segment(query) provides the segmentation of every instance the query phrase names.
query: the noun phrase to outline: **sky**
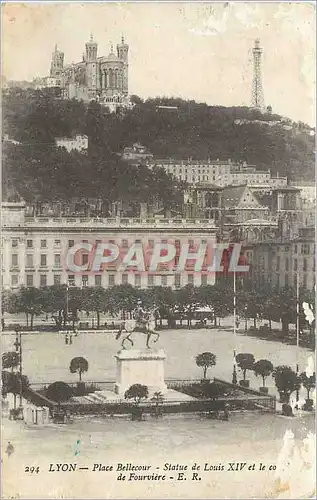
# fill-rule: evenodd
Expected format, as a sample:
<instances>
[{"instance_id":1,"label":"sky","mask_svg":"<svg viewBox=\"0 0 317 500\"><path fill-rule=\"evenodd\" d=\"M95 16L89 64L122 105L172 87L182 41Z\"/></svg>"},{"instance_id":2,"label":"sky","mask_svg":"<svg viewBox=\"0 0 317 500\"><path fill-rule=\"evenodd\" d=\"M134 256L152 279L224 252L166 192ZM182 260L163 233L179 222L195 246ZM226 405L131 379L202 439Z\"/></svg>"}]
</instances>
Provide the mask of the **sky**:
<instances>
[{"instance_id":1,"label":"sky","mask_svg":"<svg viewBox=\"0 0 317 500\"><path fill-rule=\"evenodd\" d=\"M129 46L129 93L138 95L143 98L159 96L172 96L204 102L210 105L239 106L251 104L252 90L252 49L255 38L259 38L263 49L262 64L262 76L265 104L274 107L272 111L315 126L315 4L302 2L288 3L233 2L219 3L182 2L80 3L71 2L59 3L7 3L2 8L2 74L9 80L32 80L35 76L48 76L51 57L55 44L65 53L65 63L80 61L91 32L98 43L98 56L109 55L111 43L118 44L123 34Z\"/></svg>"}]
</instances>

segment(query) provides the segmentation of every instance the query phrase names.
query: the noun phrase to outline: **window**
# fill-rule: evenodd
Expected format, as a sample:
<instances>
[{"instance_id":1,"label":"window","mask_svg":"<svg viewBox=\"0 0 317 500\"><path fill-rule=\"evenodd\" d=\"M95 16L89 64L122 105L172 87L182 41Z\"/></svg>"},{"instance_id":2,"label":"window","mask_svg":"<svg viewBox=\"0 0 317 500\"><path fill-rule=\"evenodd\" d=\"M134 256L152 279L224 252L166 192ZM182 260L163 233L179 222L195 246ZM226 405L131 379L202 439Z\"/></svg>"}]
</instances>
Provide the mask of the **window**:
<instances>
[{"instance_id":1,"label":"window","mask_svg":"<svg viewBox=\"0 0 317 500\"><path fill-rule=\"evenodd\" d=\"M33 287L33 275L26 275L26 283L27 287Z\"/></svg>"},{"instance_id":2,"label":"window","mask_svg":"<svg viewBox=\"0 0 317 500\"><path fill-rule=\"evenodd\" d=\"M305 273L303 276L303 286L306 290L307 288L307 276Z\"/></svg>"},{"instance_id":3,"label":"window","mask_svg":"<svg viewBox=\"0 0 317 500\"><path fill-rule=\"evenodd\" d=\"M61 262L60 261L60 254L54 254L54 265L55 267L59 267Z\"/></svg>"},{"instance_id":4,"label":"window","mask_svg":"<svg viewBox=\"0 0 317 500\"><path fill-rule=\"evenodd\" d=\"M12 247L17 247L18 245L18 239L12 239Z\"/></svg>"},{"instance_id":5,"label":"window","mask_svg":"<svg viewBox=\"0 0 317 500\"><path fill-rule=\"evenodd\" d=\"M161 278L161 285L163 286L167 286L167 277L166 275L162 275Z\"/></svg>"},{"instance_id":6,"label":"window","mask_svg":"<svg viewBox=\"0 0 317 500\"><path fill-rule=\"evenodd\" d=\"M41 240L40 243L40 247L42 248L46 248L47 246L47 241L45 240Z\"/></svg>"},{"instance_id":7,"label":"window","mask_svg":"<svg viewBox=\"0 0 317 500\"><path fill-rule=\"evenodd\" d=\"M201 278L201 285L203 286L207 285L207 275L202 275Z\"/></svg>"},{"instance_id":8,"label":"window","mask_svg":"<svg viewBox=\"0 0 317 500\"><path fill-rule=\"evenodd\" d=\"M18 284L18 275L11 275L11 285L13 286L17 286Z\"/></svg>"},{"instance_id":9,"label":"window","mask_svg":"<svg viewBox=\"0 0 317 500\"><path fill-rule=\"evenodd\" d=\"M294 274L294 287L297 287L297 274Z\"/></svg>"},{"instance_id":10,"label":"window","mask_svg":"<svg viewBox=\"0 0 317 500\"><path fill-rule=\"evenodd\" d=\"M86 265L88 264L89 256L88 254L82 254L82 265Z\"/></svg>"},{"instance_id":11,"label":"window","mask_svg":"<svg viewBox=\"0 0 317 500\"><path fill-rule=\"evenodd\" d=\"M286 257L285 262L285 270L288 271L289 269L289 259L290 258Z\"/></svg>"},{"instance_id":12,"label":"window","mask_svg":"<svg viewBox=\"0 0 317 500\"><path fill-rule=\"evenodd\" d=\"M40 259L40 263L41 267L46 267L47 263L47 258L46 254L41 254Z\"/></svg>"},{"instance_id":13,"label":"window","mask_svg":"<svg viewBox=\"0 0 317 500\"><path fill-rule=\"evenodd\" d=\"M304 272L307 271L307 260L305 257L303 260L303 270Z\"/></svg>"},{"instance_id":14,"label":"window","mask_svg":"<svg viewBox=\"0 0 317 500\"><path fill-rule=\"evenodd\" d=\"M277 256L276 265L276 270L279 271L280 267L280 256Z\"/></svg>"},{"instance_id":15,"label":"window","mask_svg":"<svg viewBox=\"0 0 317 500\"><path fill-rule=\"evenodd\" d=\"M152 275L148 275L148 286L154 286L154 276Z\"/></svg>"},{"instance_id":16,"label":"window","mask_svg":"<svg viewBox=\"0 0 317 500\"><path fill-rule=\"evenodd\" d=\"M60 285L61 281L61 279L60 275L54 275L54 285Z\"/></svg>"},{"instance_id":17,"label":"window","mask_svg":"<svg viewBox=\"0 0 317 500\"><path fill-rule=\"evenodd\" d=\"M294 259L294 271L297 271L298 267L298 264L297 259Z\"/></svg>"},{"instance_id":18,"label":"window","mask_svg":"<svg viewBox=\"0 0 317 500\"><path fill-rule=\"evenodd\" d=\"M194 276L191 274L189 274L188 277L188 284L191 284L191 286L194 282Z\"/></svg>"},{"instance_id":19,"label":"window","mask_svg":"<svg viewBox=\"0 0 317 500\"><path fill-rule=\"evenodd\" d=\"M122 242L122 246L123 248L127 248L128 246L128 240L127 239L123 239Z\"/></svg>"},{"instance_id":20,"label":"window","mask_svg":"<svg viewBox=\"0 0 317 500\"><path fill-rule=\"evenodd\" d=\"M26 242L27 244L27 248L33 248L33 240L29 240L29 238Z\"/></svg>"},{"instance_id":21,"label":"window","mask_svg":"<svg viewBox=\"0 0 317 500\"><path fill-rule=\"evenodd\" d=\"M188 242L189 246L192 247L194 246L194 240L193 239L189 239Z\"/></svg>"},{"instance_id":22,"label":"window","mask_svg":"<svg viewBox=\"0 0 317 500\"><path fill-rule=\"evenodd\" d=\"M82 285L83 287L87 287L88 285L88 277L87 275L83 275L82 278Z\"/></svg>"},{"instance_id":23,"label":"window","mask_svg":"<svg viewBox=\"0 0 317 500\"><path fill-rule=\"evenodd\" d=\"M295 244L294 249L294 253L297 254L297 244Z\"/></svg>"},{"instance_id":24,"label":"window","mask_svg":"<svg viewBox=\"0 0 317 500\"><path fill-rule=\"evenodd\" d=\"M301 253L305 255L309 255L310 251L310 245L308 244L302 244L301 251Z\"/></svg>"},{"instance_id":25,"label":"window","mask_svg":"<svg viewBox=\"0 0 317 500\"><path fill-rule=\"evenodd\" d=\"M285 286L288 286L289 284L289 277L287 273L285 275Z\"/></svg>"},{"instance_id":26,"label":"window","mask_svg":"<svg viewBox=\"0 0 317 500\"><path fill-rule=\"evenodd\" d=\"M137 274L135 276L135 285L136 287L140 287L141 285L141 276Z\"/></svg>"},{"instance_id":27,"label":"window","mask_svg":"<svg viewBox=\"0 0 317 500\"><path fill-rule=\"evenodd\" d=\"M54 242L54 246L56 247L60 247L61 243L61 240L57 239L55 239Z\"/></svg>"},{"instance_id":28,"label":"window","mask_svg":"<svg viewBox=\"0 0 317 500\"><path fill-rule=\"evenodd\" d=\"M26 257L26 267L29 268L33 267L33 255L31 254L27 254Z\"/></svg>"},{"instance_id":29,"label":"window","mask_svg":"<svg viewBox=\"0 0 317 500\"><path fill-rule=\"evenodd\" d=\"M101 280L102 276L100 275L95 275L95 286L101 286Z\"/></svg>"},{"instance_id":30,"label":"window","mask_svg":"<svg viewBox=\"0 0 317 500\"><path fill-rule=\"evenodd\" d=\"M12 254L11 259L11 265L14 267L18 266L18 254Z\"/></svg>"},{"instance_id":31,"label":"window","mask_svg":"<svg viewBox=\"0 0 317 500\"><path fill-rule=\"evenodd\" d=\"M47 285L47 276L45 275L40 275L40 286L43 287Z\"/></svg>"},{"instance_id":32,"label":"window","mask_svg":"<svg viewBox=\"0 0 317 500\"><path fill-rule=\"evenodd\" d=\"M69 240L68 242L68 246L69 248L74 246L74 240Z\"/></svg>"},{"instance_id":33,"label":"window","mask_svg":"<svg viewBox=\"0 0 317 500\"><path fill-rule=\"evenodd\" d=\"M68 278L68 286L75 286L75 276L73 275L69 275Z\"/></svg>"},{"instance_id":34,"label":"window","mask_svg":"<svg viewBox=\"0 0 317 500\"><path fill-rule=\"evenodd\" d=\"M128 284L128 274L122 274L122 284Z\"/></svg>"},{"instance_id":35,"label":"window","mask_svg":"<svg viewBox=\"0 0 317 500\"><path fill-rule=\"evenodd\" d=\"M109 276L109 286L114 286L115 284L115 275L111 274Z\"/></svg>"},{"instance_id":36,"label":"window","mask_svg":"<svg viewBox=\"0 0 317 500\"><path fill-rule=\"evenodd\" d=\"M149 241L148 239L148 243L151 248L154 246L154 240L150 239Z\"/></svg>"}]
</instances>

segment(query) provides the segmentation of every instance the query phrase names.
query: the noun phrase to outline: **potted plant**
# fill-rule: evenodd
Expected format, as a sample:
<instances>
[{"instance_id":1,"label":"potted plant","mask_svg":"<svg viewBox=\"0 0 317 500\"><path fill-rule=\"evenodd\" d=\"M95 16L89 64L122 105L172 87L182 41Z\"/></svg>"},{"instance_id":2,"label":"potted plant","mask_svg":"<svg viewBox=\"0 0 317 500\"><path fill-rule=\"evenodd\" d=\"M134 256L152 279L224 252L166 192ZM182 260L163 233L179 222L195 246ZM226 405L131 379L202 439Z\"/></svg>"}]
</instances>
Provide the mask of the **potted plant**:
<instances>
[{"instance_id":1,"label":"potted plant","mask_svg":"<svg viewBox=\"0 0 317 500\"><path fill-rule=\"evenodd\" d=\"M268 389L265 385L265 379L272 373L274 369L273 365L270 361L265 359L262 359L258 361L253 365L253 370L256 376L261 376L263 381L263 386L259 389L261 393L268 394Z\"/></svg>"},{"instance_id":2,"label":"potted plant","mask_svg":"<svg viewBox=\"0 0 317 500\"><path fill-rule=\"evenodd\" d=\"M246 378L246 371L248 370L252 370L254 365L255 359L253 355L249 353L240 353L236 356L236 360L237 364L243 373L243 380L239 381L240 386L248 388L250 384L248 379L247 381Z\"/></svg>"},{"instance_id":3,"label":"potted plant","mask_svg":"<svg viewBox=\"0 0 317 500\"><path fill-rule=\"evenodd\" d=\"M313 399L310 399L310 391L315 388L316 384L316 375L315 371L311 376L308 376L306 372L302 372L300 376L300 379L307 392L307 396L303 409L307 411L312 411L313 407Z\"/></svg>"},{"instance_id":4,"label":"potted plant","mask_svg":"<svg viewBox=\"0 0 317 500\"><path fill-rule=\"evenodd\" d=\"M288 404L290 397L291 393L295 391L295 390L299 390L301 384L298 376L290 367L285 365L282 365L275 368L272 375L275 380L275 384L279 393L280 397L280 402Z\"/></svg>"},{"instance_id":5,"label":"potted plant","mask_svg":"<svg viewBox=\"0 0 317 500\"><path fill-rule=\"evenodd\" d=\"M216 365L216 355L210 352L205 352L196 356L196 365L203 368L203 379L200 381L203 383L209 383L210 381L211 380L206 378L208 368L213 366Z\"/></svg>"},{"instance_id":6,"label":"potted plant","mask_svg":"<svg viewBox=\"0 0 317 500\"><path fill-rule=\"evenodd\" d=\"M164 401L164 399L163 394L159 391L155 391L151 400L154 404L155 402L154 411L154 416L157 418L162 415L162 405Z\"/></svg>"}]
</instances>

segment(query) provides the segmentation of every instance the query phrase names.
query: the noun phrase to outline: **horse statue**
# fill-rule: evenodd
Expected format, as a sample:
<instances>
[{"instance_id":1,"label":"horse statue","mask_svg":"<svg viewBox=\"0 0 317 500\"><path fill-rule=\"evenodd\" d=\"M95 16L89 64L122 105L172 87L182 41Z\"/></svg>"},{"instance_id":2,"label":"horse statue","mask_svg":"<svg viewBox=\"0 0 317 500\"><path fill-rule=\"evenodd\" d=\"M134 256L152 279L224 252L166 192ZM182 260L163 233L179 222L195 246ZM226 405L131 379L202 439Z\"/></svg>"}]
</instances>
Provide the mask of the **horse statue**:
<instances>
[{"instance_id":1,"label":"horse statue","mask_svg":"<svg viewBox=\"0 0 317 500\"><path fill-rule=\"evenodd\" d=\"M122 325L116 336L116 341L120 338L123 333L128 334L123 337L121 344L123 350L125 347L126 340L130 342L133 347L134 343L131 338L132 334L137 333L143 334L147 336L146 341L146 347L150 348L149 342L152 335L156 336L154 343L155 343L159 340L160 336L155 330L155 316L156 308L149 311L144 311L140 306L133 312L133 319L125 321Z\"/></svg>"}]
</instances>

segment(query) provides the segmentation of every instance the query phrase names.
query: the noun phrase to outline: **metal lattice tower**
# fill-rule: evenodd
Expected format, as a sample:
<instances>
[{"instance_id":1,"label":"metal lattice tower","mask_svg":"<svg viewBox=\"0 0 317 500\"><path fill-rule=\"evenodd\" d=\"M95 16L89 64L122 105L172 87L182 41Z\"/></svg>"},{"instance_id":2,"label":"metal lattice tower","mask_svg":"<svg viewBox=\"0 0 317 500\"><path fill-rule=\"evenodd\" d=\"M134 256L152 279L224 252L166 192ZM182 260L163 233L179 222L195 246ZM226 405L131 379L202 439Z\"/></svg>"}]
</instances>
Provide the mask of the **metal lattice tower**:
<instances>
[{"instance_id":1,"label":"metal lattice tower","mask_svg":"<svg viewBox=\"0 0 317 500\"><path fill-rule=\"evenodd\" d=\"M253 73L252 96L252 107L260 110L264 110L264 99L262 83L261 68L261 56L263 51L260 45L260 40L256 38L255 43L253 50Z\"/></svg>"}]
</instances>

